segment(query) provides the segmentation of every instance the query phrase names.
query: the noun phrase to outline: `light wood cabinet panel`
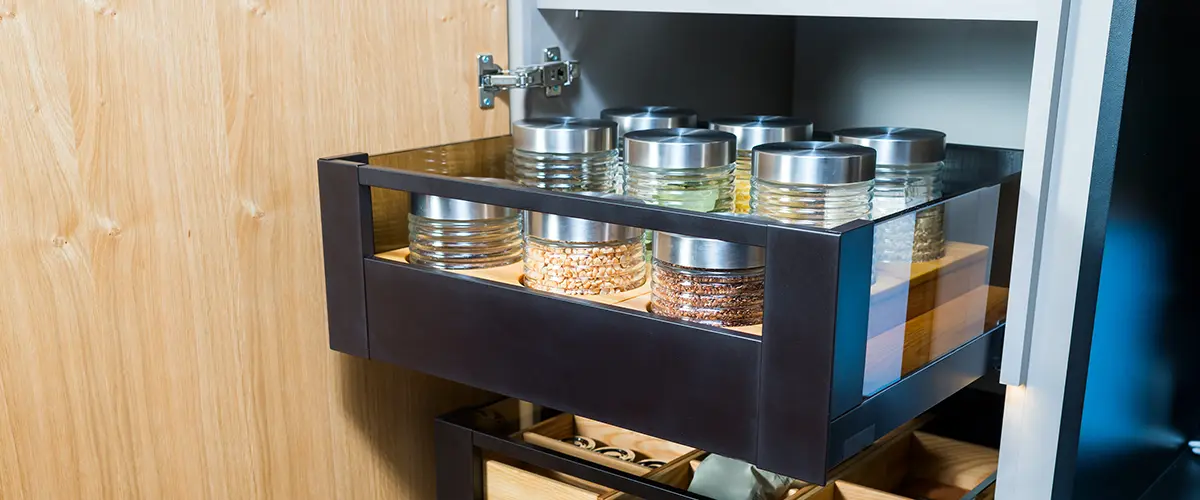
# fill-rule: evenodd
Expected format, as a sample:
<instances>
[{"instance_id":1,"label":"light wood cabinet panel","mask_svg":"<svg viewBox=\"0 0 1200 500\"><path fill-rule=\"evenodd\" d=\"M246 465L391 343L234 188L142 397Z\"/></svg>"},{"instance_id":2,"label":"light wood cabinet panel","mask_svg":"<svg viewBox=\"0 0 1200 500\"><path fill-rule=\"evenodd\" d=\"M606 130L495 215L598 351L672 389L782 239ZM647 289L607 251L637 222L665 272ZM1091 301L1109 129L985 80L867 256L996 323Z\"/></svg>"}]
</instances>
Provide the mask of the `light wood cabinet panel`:
<instances>
[{"instance_id":1,"label":"light wood cabinet panel","mask_svg":"<svg viewBox=\"0 0 1200 500\"><path fill-rule=\"evenodd\" d=\"M315 158L354 151L387 151L505 134L510 116L504 103L490 111L477 110L472 59L474 52L506 53L506 2L470 0L195 0L0 0L0 262L0 498L433 498L432 415L488 396L455 384L330 352L327 343Z\"/></svg>"}]
</instances>

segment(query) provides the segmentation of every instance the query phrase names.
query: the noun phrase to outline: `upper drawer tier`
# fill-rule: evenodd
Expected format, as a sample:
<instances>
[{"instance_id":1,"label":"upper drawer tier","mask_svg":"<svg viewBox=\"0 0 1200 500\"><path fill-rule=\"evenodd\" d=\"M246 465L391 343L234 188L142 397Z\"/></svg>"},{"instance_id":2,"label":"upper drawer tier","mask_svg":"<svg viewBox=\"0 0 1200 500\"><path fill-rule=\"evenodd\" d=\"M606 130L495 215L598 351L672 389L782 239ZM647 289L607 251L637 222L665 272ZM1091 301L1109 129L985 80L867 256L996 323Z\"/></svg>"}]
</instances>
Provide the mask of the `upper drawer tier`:
<instances>
[{"instance_id":1,"label":"upper drawer tier","mask_svg":"<svg viewBox=\"0 0 1200 500\"><path fill-rule=\"evenodd\" d=\"M507 137L373 157L355 155L320 160L319 166L331 347L342 352L377 359L741 459L804 481L824 483L827 470L899 425L934 405L992 369L1006 304L1007 266L1015 204L1009 197L1020 161L1020 151L951 146L945 178L947 196L874 221L859 220L831 229L786 225L761 218L681 211L622 199L552 192L456 177L500 175L509 142ZM407 193L420 193L765 247L765 317L761 325L728 329L671 319L648 312L649 285L619 294L586 298L555 295L523 287L521 263L482 271L451 272L410 264L407 259ZM929 217L936 217L946 248L930 258L898 258L874 242L920 231Z\"/></svg>"}]
</instances>

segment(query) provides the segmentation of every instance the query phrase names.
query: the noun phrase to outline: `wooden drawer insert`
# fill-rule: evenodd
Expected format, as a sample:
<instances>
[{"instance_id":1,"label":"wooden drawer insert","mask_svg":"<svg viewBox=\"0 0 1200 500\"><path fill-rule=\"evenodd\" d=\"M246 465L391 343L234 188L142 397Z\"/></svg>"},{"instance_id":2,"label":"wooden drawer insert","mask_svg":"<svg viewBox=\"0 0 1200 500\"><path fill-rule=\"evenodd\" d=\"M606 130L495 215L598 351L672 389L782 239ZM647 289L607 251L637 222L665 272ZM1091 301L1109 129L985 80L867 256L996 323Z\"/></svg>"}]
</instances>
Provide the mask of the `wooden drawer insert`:
<instances>
[{"instance_id":1,"label":"wooden drawer insert","mask_svg":"<svg viewBox=\"0 0 1200 500\"><path fill-rule=\"evenodd\" d=\"M997 471L998 450L922 432L913 432L881 442L850 460L832 475L833 479L827 486L801 496L799 500L910 500L915 498L934 500L960 500Z\"/></svg>"},{"instance_id":2,"label":"wooden drawer insert","mask_svg":"<svg viewBox=\"0 0 1200 500\"><path fill-rule=\"evenodd\" d=\"M528 443L686 490L694 472L690 462L703 456L705 452L682 445L579 416L562 413L516 433L512 437ZM485 497L494 500L512 500L536 498L606 500L628 499L633 497L562 473L525 468L495 460L485 460ZM565 443L560 440L576 435L592 438L598 442L598 446L614 446L635 451L638 460L649 458L666 461L667 465L654 469L600 454Z\"/></svg>"}]
</instances>

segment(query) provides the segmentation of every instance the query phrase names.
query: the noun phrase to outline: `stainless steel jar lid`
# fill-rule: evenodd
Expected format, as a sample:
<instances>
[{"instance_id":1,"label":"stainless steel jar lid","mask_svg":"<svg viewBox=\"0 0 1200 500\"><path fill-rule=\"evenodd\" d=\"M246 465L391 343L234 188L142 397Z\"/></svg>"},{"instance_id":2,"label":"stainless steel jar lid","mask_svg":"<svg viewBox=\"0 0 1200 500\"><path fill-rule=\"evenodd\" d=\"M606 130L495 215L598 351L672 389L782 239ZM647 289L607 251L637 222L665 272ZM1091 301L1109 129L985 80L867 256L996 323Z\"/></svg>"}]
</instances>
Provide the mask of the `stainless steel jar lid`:
<instances>
[{"instance_id":1,"label":"stainless steel jar lid","mask_svg":"<svg viewBox=\"0 0 1200 500\"><path fill-rule=\"evenodd\" d=\"M813 125L810 121L784 116L762 115L751 115L716 119L710 122L710 129L732 133L738 137L737 146L738 150L750 150L759 145L773 143L811 140L813 133Z\"/></svg>"},{"instance_id":2,"label":"stainless steel jar lid","mask_svg":"<svg viewBox=\"0 0 1200 500\"><path fill-rule=\"evenodd\" d=\"M753 150L752 176L767 181L789 184L830 185L856 183L874 179L876 152L872 148L836 142L801 141L799 142L775 143L757 146Z\"/></svg>"},{"instance_id":3,"label":"stainless steel jar lid","mask_svg":"<svg viewBox=\"0 0 1200 500\"><path fill-rule=\"evenodd\" d=\"M608 151L616 149L616 123L608 120L588 119L568 117L549 117L520 120L512 124L513 145L517 149L536 153L573 154Z\"/></svg>"},{"instance_id":4,"label":"stainless steel jar lid","mask_svg":"<svg viewBox=\"0 0 1200 500\"><path fill-rule=\"evenodd\" d=\"M626 133L635 131L653 129L688 127L695 127L697 123L697 113L691 109L666 106L640 106L636 107L625 107L605 109L601 113L601 118L617 122L617 139L623 137Z\"/></svg>"},{"instance_id":5,"label":"stainless steel jar lid","mask_svg":"<svg viewBox=\"0 0 1200 500\"><path fill-rule=\"evenodd\" d=\"M521 211L513 208L474 202L452 198L425 194L412 193L410 199L410 213L422 217L439 220L464 221L496 219L511 217L519 215ZM511 184L511 182L503 179L465 177L469 179L490 182Z\"/></svg>"},{"instance_id":6,"label":"stainless steel jar lid","mask_svg":"<svg viewBox=\"0 0 1200 500\"><path fill-rule=\"evenodd\" d=\"M868 127L838 130L833 133L834 141L870 147L877 151L877 163L885 165L904 165L939 162L945 160L946 136L943 132L927 129L896 127Z\"/></svg>"},{"instance_id":7,"label":"stainless steel jar lid","mask_svg":"<svg viewBox=\"0 0 1200 500\"><path fill-rule=\"evenodd\" d=\"M680 266L702 269L747 269L765 266L765 249L761 247L732 243L721 240L704 238L656 231L653 236L653 254L656 259Z\"/></svg>"},{"instance_id":8,"label":"stainless steel jar lid","mask_svg":"<svg viewBox=\"0 0 1200 500\"><path fill-rule=\"evenodd\" d=\"M524 225L530 236L552 241L586 243L597 243L628 240L643 237L644 229L602 222L531 211L525 212Z\"/></svg>"},{"instance_id":9,"label":"stainless steel jar lid","mask_svg":"<svg viewBox=\"0 0 1200 500\"><path fill-rule=\"evenodd\" d=\"M632 165L651 168L679 169L700 168L722 166L734 163L736 159L735 136L728 133L705 129L689 128L675 128L634 131L625 135L625 163Z\"/></svg>"}]
</instances>

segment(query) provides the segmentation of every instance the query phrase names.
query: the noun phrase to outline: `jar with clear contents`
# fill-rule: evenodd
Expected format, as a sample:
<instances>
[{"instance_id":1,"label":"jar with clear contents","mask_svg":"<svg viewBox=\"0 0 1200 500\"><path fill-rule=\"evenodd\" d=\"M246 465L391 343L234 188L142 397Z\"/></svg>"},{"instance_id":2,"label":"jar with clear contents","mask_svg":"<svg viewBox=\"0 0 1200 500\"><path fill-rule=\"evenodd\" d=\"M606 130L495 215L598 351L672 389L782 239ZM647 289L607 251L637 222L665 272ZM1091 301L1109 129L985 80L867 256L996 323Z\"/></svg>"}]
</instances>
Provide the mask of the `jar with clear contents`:
<instances>
[{"instance_id":1,"label":"jar with clear contents","mask_svg":"<svg viewBox=\"0 0 1200 500\"><path fill-rule=\"evenodd\" d=\"M832 228L854 220L868 218L871 209L873 182L875 174L875 150L865 147L833 142L816 142L808 141L760 145L755 148L752 171L751 212L783 222Z\"/></svg>"},{"instance_id":2,"label":"jar with clear contents","mask_svg":"<svg viewBox=\"0 0 1200 500\"><path fill-rule=\"evenodd\" d=\"M624 137L626 133L644 130L689 127L695 127L697 123L697 114L690 109L666 106L636 106L606 109L601 112L601 119L614 121L617 125L617 136L618 158L617 162L618 178L617 193L624 193L624 180L626 175L624 164Z\"/></svg>"},{"instance_id":3,"label":"jar with clear contents","mask_svg":"<svg viewBox=\"0 0 1200 500\"><path fill-rule=\"evenodd\" d=\"M508 178L526 186L556 191L615 193L618 179L616 137L616 123L605 120L560 117L521 120L513 124L513 150L507 169Z\"/></svg>"},{"instance_id":4,"label":"jar with clear contents","mask_svg":"<svg viewBox=\"0 0 1200 500\"><path fill-rule=\"evenodd\" d=\"M892 127L872 127L841 130L834 133L835 141L871 147L877 150L877 161L873 203L871 217L877 219L941 197L945 150L945 134L934 130ZM882 262L925 262L941 258L945 254L944 207L939 205L916 213L913 217L892 220L877 224L875 230L875 260Z\"/></svg>"},{"instance_id":5,"label":"jar with clear contents","mask_svg":"<svg viewBox=\"0 0 1200 500\"><path fill-rule=\"evenodd\" d=\"M751 184L752 152L753 148L763 144L811 140L813 132L813 124L809 121L786 116L753 115L715 119L710 122L710 129L731 133L737 136L737 157L734 186L735 192L734 213L746 214L750 212L750 188Z\"/></svg>"},{"instance_id":6,"label":"jar with clear contents","mask_svg":"<svg viewBox=\"0 0 1200 500\"><path fill-rule=\"evenodd\" d=\"M749 326L762 323L765 285L765 253L764 248L730 243L724 241L660 232L655 232L650 311L656 315L719 327Z\"/></svg>"},{"instance_id":7,"label":"jar with clear contents","mask_svg":"<svg viewBox=\"0 0 1200 500\"><path fill-rule=\"evenodd\" d=\"M735 156L734 144L736 137L731 134L703 129L678 128L636 131L626 134L627 167L626 194L650 204L701 212L731 212L733 204L733 176Z\"/></svg>"},{"instance_id":8,"label":"jar with clear contents","mask_svg":"<svg viewBox=\"0 0 1200 500\"><path fill-rule=\"evenodd\" d=\"M527 287L542 291L566 295L598 295L618 293L638 288L646 282L647 269L642 240L644 229L536 212L526 212L526 228L523 284Z\"/></svg>"},{"instance_id":9,"label":"jar with clear contents","mask_svg":"<svg viewBox=\"0 0 1200 500\"><path fill-rule=\"evenodd\" d=\"M522 255L520 210L431 195L413 194L410 203L409 225L410 243L409 263L444 269L476 269L502 266L519 262Z\"/></svg>"}]
</instances>

